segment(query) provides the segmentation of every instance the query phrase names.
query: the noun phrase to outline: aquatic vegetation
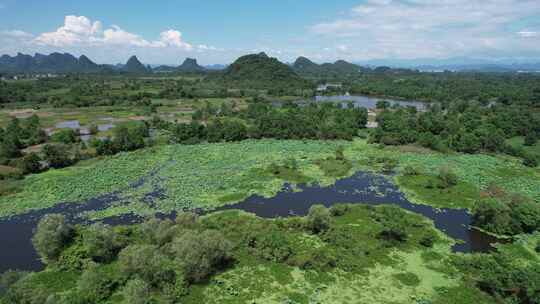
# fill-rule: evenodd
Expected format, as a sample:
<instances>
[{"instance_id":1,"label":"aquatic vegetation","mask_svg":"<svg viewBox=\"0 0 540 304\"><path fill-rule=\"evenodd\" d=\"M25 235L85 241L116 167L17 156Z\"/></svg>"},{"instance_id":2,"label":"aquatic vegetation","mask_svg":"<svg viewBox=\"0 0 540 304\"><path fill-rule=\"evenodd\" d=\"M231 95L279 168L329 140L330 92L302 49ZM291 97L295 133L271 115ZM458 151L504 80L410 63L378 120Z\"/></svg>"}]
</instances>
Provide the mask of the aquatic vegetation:
<instances>
[{"instance_id":1,"label":"aquatic vegetation","mask_svg":"<svg viewBox=\"0 0 540 304\"><path fill-rule=\"evenodd\" d=\"M501 156L403 152L368 144L359 139L351 142L338 141L252 140L235 143L224 143L193 145L164 145L82 162L76 166L29 176L20 183L21 190L17 193L0 197L0 217L48 207L63 202L80 202L109 193L116 193L121 199L111 210L99 210L98 218L124 213L149 214L156 211L167 212L178 210L196 208L210 209L240 201L254 194L270 197L276 194L285 182L299 183L314 182L324 186L333 184L339 176L352 174L358 170L379 171L384 169L384 163L372 160L390 159L397 164L397 181L401 188L414 202L432 205L438 207L471 208L480 191L493 183L509 191L540 201L540 173L538 169L524 167L517 159ZM425 187L434 176L426 173L437 172L442 167L450 167L458 179L458 184L445 190ZM328 166L335 167L333 163L327 164L326 160L334 158L339 146L344 146L343 155L347 161L338 161L340 169L338 175L324 168ZM294 159L294 169L288 169L273 175L269 168L273 165L282 166ZM400 177L400 171L409 166L418 168L419 175ZM151 197L158 189L162 192L158 197Z\"/></svg>"}]
</instances>

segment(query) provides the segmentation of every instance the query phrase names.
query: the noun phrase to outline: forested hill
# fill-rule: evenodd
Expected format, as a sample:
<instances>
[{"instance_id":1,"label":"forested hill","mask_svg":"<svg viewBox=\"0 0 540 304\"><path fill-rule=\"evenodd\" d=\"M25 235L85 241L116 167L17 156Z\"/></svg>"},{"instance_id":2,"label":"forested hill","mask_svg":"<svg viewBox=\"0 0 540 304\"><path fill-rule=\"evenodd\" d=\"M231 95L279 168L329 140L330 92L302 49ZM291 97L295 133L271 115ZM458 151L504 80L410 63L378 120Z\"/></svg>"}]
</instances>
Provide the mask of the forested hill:
<instances>
[{"instance_id":1,"label":"forested hill","mask_svg":"<svg viewBox=\"0 0 540 304\"><path fill-rule=\"evenodd\" d=\"M303 79L290 67L274 58L268 56L264 53L260 53L243 56L238 59L221 73L214 75L212 79L228 83L234 83L241 86L260 88L293 87L298 88L312 86L309 82Z\"/></svg>"},{"instance_id":2,"label":"forested hill","mask_svg":"<svg viewBox=\"0 0 540 304\"><path fill-rule=\"evenodd\" d=\"M184 62L176 69L180 72L185 73L200 73L205 71L206 69L198 64L197 60L193 58L186 58Z\"/></svg>"},{"instance_id":3,"label":"forested hill","mask_svg":"<svg viewBox=\"0 0 540 304\"><path fill-rule=\"evenodd\" d=\"M53 53L49 55L45 55L37 53L33 56L19 53L15 56L3 55L0 59L0 72L7 73L93 73L106 71L107 67L96 64L87 57L83 55L78 58L68 53Z\"/></svg>"},{"instance_id":4,"label":"forested hill","mask_svg":"<svg viewBox=\"0 0 540 304\"><path fill-rule=\"evenodd\" d=\"M300 75L306 77L333 77L354 76L359 74L365 71L370 70L354 64L353 64L343 60L339 60L333 63L325 63L320 65L313 62L305 57L300 57L294 62L293 67L294 71Z\"/></svg>"}]
</instances>

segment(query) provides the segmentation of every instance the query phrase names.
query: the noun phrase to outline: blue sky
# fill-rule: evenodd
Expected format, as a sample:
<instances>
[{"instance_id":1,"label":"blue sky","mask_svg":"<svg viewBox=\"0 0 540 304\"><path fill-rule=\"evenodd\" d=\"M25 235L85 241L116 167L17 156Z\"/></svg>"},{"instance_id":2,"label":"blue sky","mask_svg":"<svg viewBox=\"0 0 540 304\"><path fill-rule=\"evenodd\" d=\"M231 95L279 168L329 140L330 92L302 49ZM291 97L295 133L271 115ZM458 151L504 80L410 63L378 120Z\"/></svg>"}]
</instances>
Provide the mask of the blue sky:
<instances>
[{"instance_id":1,"label":"blue sky","mask_svg":"<svg viewBox=\"0 0 540 304\"><path fill-rule=\"evenodd\" d=\"M254 1L243 0L187 1L157 0L108 0L79 1L53 0L0 0L0 53L69 52L76 55L85 54L100 64L122 62L135 53L144 63L159 64L177 64L186 57L194 57L204 64L228 63L243 54L264 51L284 61L292 61L301 54L318 62L340 60L361 61L380 59L407 59L467 57L521 61L540 59L540 0L344 0L334 1L288 0Z\"/></svg>"}]
</instances>

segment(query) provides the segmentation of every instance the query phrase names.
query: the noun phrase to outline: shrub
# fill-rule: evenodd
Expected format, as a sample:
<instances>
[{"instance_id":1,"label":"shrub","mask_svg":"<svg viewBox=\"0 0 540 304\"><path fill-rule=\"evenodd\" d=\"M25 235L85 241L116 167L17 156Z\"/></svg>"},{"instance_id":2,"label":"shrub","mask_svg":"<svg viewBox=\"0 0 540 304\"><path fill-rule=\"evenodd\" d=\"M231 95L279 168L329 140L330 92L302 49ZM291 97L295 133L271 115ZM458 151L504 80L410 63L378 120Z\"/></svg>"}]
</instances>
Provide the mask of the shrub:
<instances>
[{"instance_id":1,"label":"shrub","mask_svg":"<svg viewBox=\"0 0 540 304\"><path fill-rule=\"evenodd\" d=\"M43 151L45 161L47 161L50 167L55 168L62 168L68 166L72 164L72 160L70 158L68 153L69 149L66 145L52 145L48 144L43 147L42 153Z\"/></svg>"},{"instance_id":2,"label":"shrub","mask_svg":"<svg viewBox=\"0 0 540 304\"><path fill-rule=\"evenodd\" d=\"M139 279L134 279L127 282L127 283L122 290L122 294L124 298L124 303L129 304L146 304L150 303L149 297L150 291L150 287L146 282Z\"/></svg>"},{"instance_id":3,"label":"shrub","mask_svg":"<svg viewBox=\"0 0 540 304\"><path fill-rule=\"evenodd\" d=\"M350 206L347 204L334 204L330 209L330 214L333 216L342 216L347 213L350 209Z\"/></svg>"},{"instance_id":4,"label":"shrub","mask_svg":"<svg viewBox=\"0 0 540 304\"><path fill-rule=\"evenodd\" d=\"M119 254L118 262L121 272L128 277L138 277L151 285L157 286L175 279L175 273L170 262L164 254L160 252L157 246L151 245L130 245L122 250Z\"/></svg>"},{"instance_id":5,"label":"shrub","mask_svg":"<svg viewBox=\"0 0 540 304\"><path fill-rule=\"evenodd\" d=\"M420 170L417 168L409 165L405 167L404 167L403 171L403 175L406 176L416 176L420 174Z\"/></svg>"},{"instance_id":6,"label":"shrub","mask_svg":"<svg viewBox=\"0 0 540 304\"><path fill-rule=\"evenodd\" d=\"M212 230L208 230L201 233L193 231L184 233L182 236L174 240L172 246L172 250L175 256L176 263L181 266L188 281L195 282L199 282L205 279L211 274L224 266L232 258L230 253L231 247L230 242L226 240L220 232Z\"/></svg>"},{"instance_id":7,"label":"shrub","mask_svg":"<svg viewBox=\"0 0 540 304\"><path fill-rule=\"evenodd\" d=\"M35 153L29 153L29 154L25 156L17 162L17 166L23 173L24 174L28 174L37 173L41 171L40 157Z\"/></svg>"},{"instance_id":8,"label":"shrub","mask_svg":"<svg viewBox=\"0 0 540 304\"><path fill-rule=\"evenodd\" d=\"M314 233L318 234L327 230L330 226L331 217L330 216L330 212L327 208L322 205L313 205L309 210L308 214L306 218L306 227Z\"/></svg>"},{"instance_id":9,"label":"shrub","mask_svg":"<svg viewBox=\"0 0 540 304\"><path fill-rule=\"evenodd\" d=\"M122 246L122 243L112 228L101 223L97 223L90 226L83 235L83 244L90 257L96 261L101 262L107 262L112 260Z\"/></svg>"},{"instance_id":10,"label":"shrub","mask_svg":"<svg viewBox=\"0 0 540 304\"><path fill-rule=\"evenodd\" d=\"M269 231L257 231L253 232L246 238L248 246L253 254L264 259L275 262L282 262L287 260L293 253L290 242L283 233L276 229Z\"/></svg>"},{"instance_id":11,"label":"shrub","mask_svg":"<svg viewBox=\"0 0 540 304\"><path fill-rule=\"evenodd\" d=\"M407 240L407 236L406 232L401 229L394 227L395 228L386 229L380 232L378 236L380 239L391 242L404 242Z\"/></svg>"},{"instance_id":12,"label":"shrub","mask_svg":"<svg viewBox=\"0 0 540 304\"><path fill-rule=\"evenodd\" d=\"M113 291L114 283L104 271L101 271L98 267L94 265L85 270L81 276L77 284L77 288L83 304L91 304L98 303L110 297Z\"/></svg>"},{"instance_id":13,"label":"shrub","mask_svg":"<svg viewBox=\"0 0 540 304\"><path fill-rule=\"evenodd\" d=\"M48 263L56 261L59 255L66 244L71 241L73 234L73 230L72 226L66 223L64 215L52 214L43 217L38 224L36 232L32 239L32 242L36 250L44 262Z\"/></svg>"},{"instance_id":14,"label":"shrub","mask_svg":"<svg viewBox=\"0 0 540 304\"><path fill-rule=\"evenodd\" d=\"M140 229L142 236L146 243L154 244L161 246L172 241L175 231L174 227L174 223L170 220L162 220L155 218L151 218L153 219L148 220L140 225Z\"/></svg>"},{"instance_id":15,"label":"shrub","mask_svg":"<svg viewBox=\"0 0 540 304\"><path fill-rule=\"evenodd\" d=\"M79 136L78 131L71 129L63 129L58 131L51 136L51 141L66 144L70 144L75 143L79 141Z\"/></svg>"},{"instance_id":16,"label":"shrub","mask_svg":"<svg viewBox=\"0 0 540 304\"><path fill-rule=\"evenodd\" d=\"M457 176L452 170L447 167L441 167L438 174L438 178L440 182L439 186L444 189L457 185L458 181L458 177Z\"/></svg>"},{"instance_id":17,"label":"shrub","mask_svg":"<svg viewBox=\"0 0 540 304\"><path fill-rule=\"evenodd\" d=\"M181 212L177 214L175 221L176 225L177 225L183 228L190 229L191 229L197 226L199 216L195 213L189 212Z\"/></svg>"}]
</instances>

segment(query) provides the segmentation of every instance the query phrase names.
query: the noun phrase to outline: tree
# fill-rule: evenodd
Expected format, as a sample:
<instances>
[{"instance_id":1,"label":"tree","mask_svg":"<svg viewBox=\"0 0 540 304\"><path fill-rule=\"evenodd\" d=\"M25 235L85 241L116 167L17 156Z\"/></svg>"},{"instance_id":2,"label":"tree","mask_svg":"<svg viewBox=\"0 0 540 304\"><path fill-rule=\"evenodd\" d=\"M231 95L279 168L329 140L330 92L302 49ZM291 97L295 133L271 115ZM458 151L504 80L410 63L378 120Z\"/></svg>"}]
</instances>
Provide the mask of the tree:
<instances>
[{"instance_id":1,"label":"tree","mask_svg":"<svg viewBox=\"0 0 540 304\"><path fill-rule=\"evenodd\" d=\"M150 293L150 287L145 281L138 279L134 279L127 282L127 283L122 290L122 294L124 298L124 304L146 304L150 303L149 297Z\"/></svg>"},{"instance_id":2,"label":"tree","mask_svg":"<svg viewBox=\"0 0 540 304\"><path fill-rule=\"evenodd\" d=\"M90 257L99 262L106 262L111 261L115 257L118 250L122 247L122 243L117 235L112 228L101 223L97 223L90 226L83 235L83 244Z\"/></svg>"},{"instance_id":3,"label":"tree","mask_svg":"<svg viewBox=\"0 0 540 304\"><path fill-rule=\"evenodd\" d=\"M149 284L155 286L175 280L175 272L170 261L164 254L160 252L157 246L151 245L130 245L122 250L119 254L118 261L119 267L122 273L128 277L137 277L143 280Z\"/></svg>"},{"instance_id":4,"label":"tree","mask_svg":"<svg viewBox=\"0 0 540 304\"><path fill-rule=\"evenodd\" d=\"M327 208L322 205L314 205L310 207L306 220L306 227L314 233L320 233L326 231L330 226L331 217L330 212Z\"/></svg>"},{"instance_id":5,"label":"tree","mask_svg":"<svg viewBox=\"0 0 540 304\"><path fill-rule=\"evenodd\" d=\"M44 156L44 160L49 164L49 167L56 168L62 168L71 165L73 162L69 156L68 151L68 147L64 145L57 145L59 144L54 145L48 144L44 146L42 151Z\"/></svg>"},{"instance_id":6,"label":"tree","mask_svg":"<svg viewBox=\"0 0 540 304\"><path fill-rule=\"evenodd\" d=\"M96 265L92 265L83 272L77 284L77 288L83 304L90 304L99 303L104 300L110 297L113 291L114 283L104 271L101 271Z\"/></svg>"},{"instance_id":7,"label":"tree","mask_svg":"<svg viewBox=\"0 0 540 304\"><path fill-rule=\"evenodd\" d=\"M187 231L181 236L173 241L172 246L172 250L174 254L176 263L181 266L185 275L186 279L192 282L199 282L205 279L211 274L226 264L231 258L231 243L225 239L223 235L219 232L214 230L207 230L201 233L193 231Z\"/></svg>"},{"instance_id":8,"label":"tree","mask_svg":"<svg viewBox=\"0 0 540 304\"><path fill-rule=\"evenodd\" d=\"M1 139L0 140L0 158L15 158L19 156L20 156L20 150L21 144L18 138L15 134L10 134L12 133L5 132L5 136Z\"/></svg>"},{"instance_id":9,"label":"tree","mask_svg":"<svg viewBox=\"0 0 540 304\"><path fill-rule=\"evenodd\" d=\"M538 135L534 132L530 132L526 134L524 141L524 145L527 146L533 146L537 143L538 139Z\"/></svg>"},{"instance_id":10,"label":"tree","mask_svg":"<svg viewBox=\"0 0 540 304\"><path fill-rule=\"evenodd\" d=\"M111 139L107 137L102 140L97 140L92 143L92 145L94 145L96 149L96 153L99 155L113 155L117 153L117 151L115 145Z\"/></svg>"},{"instance_id":11,"label":"tree","mask_svg":"<svg viewBox=\"0 0 540 304\"><path fill-rule=\"evenodd\" d=\"M439 170L438 178L440 182L440 187L444 189L449 188L458 184L458 177L452 170L447 167L441 167Z\"/></svg>"},{"instance_id":12,"label":"tree","mask_svg":"<svg viewBox=\"0 0 540 304\"><path fill-rule=\"evenodd\" d=\"M37 252L45 263L50 263L56 261L65 245L71 241L74 231L72 226L66 223L64 215L54 214L50 214L43 217L38 224L36 231L32 239L32 242Z\"/></svg>"},{"instance_id":13,"label":"tree","mask_svg":"<svg viewBox=\"0 0 540 304\"><path fill-rule=\"evenodd\" d=\"M17 162L17 166L23 173L24 174L28 174L37 173L41 171L41 165L40 161L41 161L40 157L35 153L29 153Z\"/></svg>"},{"instance_id":14,"label":"tree","mask_svg":"<svg viewBox=\"0 0 540 304\"><path fill-rule=\"evenodd\" d=\"M51 140L55 142L66 144L68 144L75 143L79 141L79 136L78 131L76 131L72 129L63 129L59 131L58 131L51 136Z\"/></svg>"}]
</instances>

